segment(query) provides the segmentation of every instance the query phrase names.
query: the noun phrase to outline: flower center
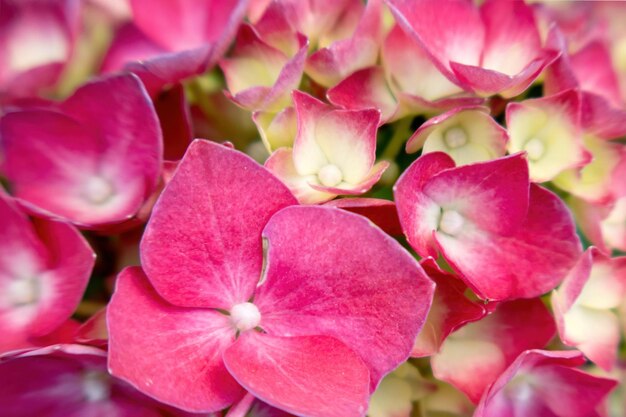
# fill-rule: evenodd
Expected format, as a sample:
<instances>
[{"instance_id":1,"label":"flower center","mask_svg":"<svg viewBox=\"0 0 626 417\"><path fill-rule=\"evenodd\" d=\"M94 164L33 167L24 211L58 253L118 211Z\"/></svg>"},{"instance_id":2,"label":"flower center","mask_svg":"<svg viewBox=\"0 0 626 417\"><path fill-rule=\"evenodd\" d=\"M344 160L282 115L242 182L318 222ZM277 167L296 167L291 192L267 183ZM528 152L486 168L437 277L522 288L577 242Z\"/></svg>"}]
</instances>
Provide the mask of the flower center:
<instances>
[{"instance_id":1,"label":"flower center","mask_svg":"<svg viewBox=\"0 0 626 417\"><path fill-rule=\"evenodd\" d=\"M109 398L110 394L110 384L108 375L106 373L98 371L88 371L83 374L83 392L88 402L94 402L103 400Z\"/></svg>"},{"instance_id":2,"label":"flower center","mask_svg":"<svg viewBox=\"0 0 626 417\"><path fill-rule=\"evenodd\" d=\"M458 126L447 129L443 134L445 143L448 148L453 149L460 147L464 145L468 142L468 138L465 130Z\"/></svg>"},{"instance_id":3,"label":"flower center","mask_svg":"<svg viewBox=\"0 0 626 417\"><path fill-rule=\"evenodd\" d=\"M102 204L104 203L113 196L114 192L113 186L110 182L103 178L98 176L94 176L89 178L84 185L84 190L83 188L84 195L88 201L94 204Z\"/></svg>"},{"instance_id":4,"label":"flower center","mask_svg":"<svg viewBox=\"0 0 626 417\"><path fill-rule=\"evenodd\" d=\"M343 179L343 175L340 169L336 165L332 164L328 164L320 169L318 173L318 177L321 184L328 187L333 187L341 183Z\"/></svg>"},{"instance_id":5,"label":"flower center","mask_svg":"<svg viewBox=\"0 0 626 417\"><path fill-rule=\"evenodd\" d=\"M38 280L35 278L23 278L14 280L9 284L7 289L9 298L15 307L34 304L38 301L40 294L40 286Z\"/></svg>"},{"instance_id":6,"label":"flower center","mask_svg":"<svg viewBox=\"0 0 626 417\"><path fill-rule=\"evenodd\" d=\"M257 307L253 303L245 302L233 306L230 311L230 318L232 323L238 330L242 332L253 329L259 325L261 319L261 315Z\"/></svg>"},{"instance_id":7,"label":"flower center","mask_svg":"<svg viewBox=\"0 0 626 417\"><path fill-rule=\"evenodd\" d=\"M545 147L543 141L536 137L531 139L525 144L524 149L527 153L528 157L531 161L535 161L539 159L543 156L545 151Z\"/></svg>"},{"instance_id":8,"label":"flower center","mask_svg":"<svg viewBox=\"0 0 626 417\"><path fill-rule=\"evenodd\" d=\"M458 234L461 230L465 222L463 217L456 211L452 210L445 210L442 215L439 224L439 230L449 235L454 236Z\"/></svg>"}]
</instances>

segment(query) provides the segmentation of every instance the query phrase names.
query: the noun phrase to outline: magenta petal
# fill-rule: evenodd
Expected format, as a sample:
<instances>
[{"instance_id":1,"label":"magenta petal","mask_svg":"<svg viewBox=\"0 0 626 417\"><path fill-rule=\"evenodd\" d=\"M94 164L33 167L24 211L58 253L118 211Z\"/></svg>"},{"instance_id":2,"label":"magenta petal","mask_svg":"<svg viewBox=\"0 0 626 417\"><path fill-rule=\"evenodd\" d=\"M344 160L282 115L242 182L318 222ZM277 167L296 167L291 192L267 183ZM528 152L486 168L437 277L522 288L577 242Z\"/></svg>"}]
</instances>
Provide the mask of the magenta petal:
<instances>
[{"instance_id":1,"label":"magenta petal","mask_svg":"<svg viewBox=\"0 0 626 417\"><path fill-rule=\"evenodd\" d=\"M493 300L536 297L556 287L576 261L581 252L581 245L577 236L573 220L565 205L555 194L531 183L528 215L516 234L509 236L500 236L488 233L470 233L463 237L457 236L456 242L442 234L437 234L437 240L444 256L481 298Z\"/></svg>"},{"instance_id":2,"label":"magenta petal","mask_svg":"<svg viewBox=\"0 0 626 417\"><path fill-rule=\"evenodd\" d=\"M369 393L369 377L367 367L355 353L336 339L325 336L281 337L250 331L241 335L237 341L224 352L224 361L231 374L249 391L256 397L271 405L299 415L314 417L355 417L365 415Z\"/></svg>"},{"instance_id":3,"label":"magenta petal","mask_svg":"<svg viewBox=\"0 0 626 417\"><path fill-rule=\"evenodd\" d=\"M258 289L254 300L262 315L260 326L270 334L288 336L326 335L334 337L353 349L364 361L370 369L372 390L376 387L381 377L397 366L408 357L417 333L423 324L432 300L433 284L412 257L393 240L360 216L336 209L309 206L287 208L273 216L263 232L269 243L265 281Z\"/></svg>"},{"instance_id":4,"label":"magenta petal","mask_svg":"<svg viewBox=\"0 0 626 417\"><path fill-rule=\"evenodd\" d=\"M530 350L522 353L486 392L474 414L474 417L530 416L549 417L585 417L594 416L594 410L606 396L616 386L616 381L610 379L597 377L572 368L582 364L584 360L581 354L575 351L554 351Z\"/></svg>"},{"instance_id":5,"label":"magenta petal","mask_svg":"<svg viewBox=\"0 0 626 417\"><path fill-rule=\"evenodd\" d=\"M126 268L119 276L115 292L107 310L107 320L109 328L109 368L112 374L130 383L143 392L161 401L192 412L211 412L227 407L243 395L242 388L229 376L220 355L234 340L235 332L227 316L210 309L190 309L173 306L162 299L150 285L140 267Z\"/></svg>"},{"instance_id":6,"label":"magenta petal","mask_svg":"<svg viewBox=\"0 0 626 417\"><path fill-rule=\"evenodd\" d=\"M263 257L261 231L271 216L281 208L298 203L288 189L267 171L245 155L221 145L203 140L197 140L192 143L174 175L155 206L141 243L142 264L151 282L162 296L173 304L192 307L208 307L229 309L235 304L249 300L260 277Z\"/></svg>"},{"instance_id":7,"label":"magenta petal","mask_svg":"<svg viewBox=\"0 0 626 417\"><path fill-rule=\"evenodd\" d=\"M193 137L189 104L186 100L183 85L179 83L164 91L162 91L154 101L156 111L158 115L163 134L164 152L164 159L172 161L176 161L182 158Z\"/></svg>"},{"instance_id":8,"label":"magenta petal","mask_svg":"<svg viewBox=\"0 0 626 417\"><path fill-rule=\"evenodd\" d=\"M451 157L441 152L433 152L422 156L415 161L401 176L394 187L394 194L400 220L408 241L421 257L431 256L435 258L438 256L436 246L432 236L432 231L436 229L440 214L440 209L438 205L423 193L423 188L431 177L444 170L454 168L455 164Z\"/></svg>"},{"instance_id":9,"label":"magenta petal","mask_svg":"<svg viewBox=\"0 0 626 417\"><path fill-rule=\"evenodd\" d=\"M83 296L94 262L94 255L87 243L77 230L68 224L36 218L32 224L5 195L0 194L0 234L2 238L0 245L0 331L3 335L0 339L0 352L13 349L30 346L28 339L47 335L63 325L73 312Z\"/></svg>"}]
</instances>

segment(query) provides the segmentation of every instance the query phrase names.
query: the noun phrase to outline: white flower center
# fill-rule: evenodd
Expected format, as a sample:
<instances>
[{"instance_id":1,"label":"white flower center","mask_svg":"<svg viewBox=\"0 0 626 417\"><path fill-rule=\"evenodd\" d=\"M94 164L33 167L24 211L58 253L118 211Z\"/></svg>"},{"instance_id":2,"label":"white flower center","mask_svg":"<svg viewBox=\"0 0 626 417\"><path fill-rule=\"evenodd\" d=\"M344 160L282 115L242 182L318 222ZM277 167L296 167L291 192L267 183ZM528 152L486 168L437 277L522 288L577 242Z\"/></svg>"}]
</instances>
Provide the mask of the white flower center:
<instances>
[{"instance_id":1,"label":"white flower center","mask_svg":"<svg viewBox=\"0 0 626 417\"><path fill-rule=\"evenodd\" d=\"M439 224L439 230L449 235L454 236L458 234L461 230L465 222L463 217L457 212L453 210L445 210L442 215Z\"/></svg>"},{"instance_id":2,"label":"white flower center","mask_svg":"<svg viewBox=\"0 0 626 417\"><path fill-rule=\"evenodd\" d=\"M40 294L40 288L38 280L35 278L21 278L12 281L8 286L7 291L10 302L15 306L31 305L38 301Z\"/></svg>"},{"instance_id":3,"label":"white flower center","mask_svg":"<svg viewBox=\"0 0 626 417\"><path fill-rule=\"evenodd\" d=\"M460 147L464 145L468 142L468 138L466 133L464 129L458 126L447 129L443 134L445 143L448 148L453 149Z\"/></svg>"},{"instance_id":4,"label":"white flower center","mask_svg":"<svg viewBox=\"0 0 626 417\"><path fill-rule=\"evenodd\" d=\"M343 179L343 175L340 169L336 165L332 164L328 164L320 169L318 173L318 177L321 184L328 187L332 187L336 186L341 183Z\"/></svg>"},{"instance_id":5,"label":"white flower center","mask_svg":"<svg viewBox=\"0 0 626 417\"><path fill-rule=\"evenodd\" d=\"M98 371L88 371L83 374L83 394L88 402L94 402L107 399L110 395L110 381L108 376L106 373Z\"/></svg>"},{"instance_id":6,"label":"white flower center","mask_svg":"<svg viewBox=\"0 0 626 417\"><path fill-rule=\"evenodd\" d=\"M110 182L103 178L98 176L93 176L88 179L84 185L83 193L87 200L94 204L102 204L104 203L113 196L114 192L113 186Z\"/></svg>"},{"instance_id":7,"label":"white flower center","mask_svg":"<svg viewBox=\"0 0 626 417\"><path fill-rule=\"evenodd\" d=\"M540 159L544 155L545 149L544 142L540 139L535 137L531 139L525 144L524 149L527 153L528 157L531 161L535 161Z\"/></svg>"},{"instance_id":8,"label":"white flower center","mask_svg":"<svg viewBox=\"0 0 626 417\"><path fill-rule=\"evenodd\" d=\"M230 311L230 315L231 321L236 328L241 332L253 329L259 325L261 319L261 315L257 307L253 303L245 302L233 306Z\"/></svg>"}]
</instances>

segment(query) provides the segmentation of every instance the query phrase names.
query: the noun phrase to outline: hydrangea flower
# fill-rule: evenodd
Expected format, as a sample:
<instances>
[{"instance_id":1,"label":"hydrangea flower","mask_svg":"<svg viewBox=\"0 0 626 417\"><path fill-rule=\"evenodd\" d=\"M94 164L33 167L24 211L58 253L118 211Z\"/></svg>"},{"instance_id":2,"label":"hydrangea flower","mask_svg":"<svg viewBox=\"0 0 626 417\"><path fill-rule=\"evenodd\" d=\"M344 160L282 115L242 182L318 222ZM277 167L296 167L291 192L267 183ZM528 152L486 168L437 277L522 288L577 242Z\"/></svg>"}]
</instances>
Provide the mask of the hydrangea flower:
<instances>
[{"instance_id":1,"label":"hydrangea flower","mask_svg":"<svg viewBox=\"0 0 626 417\"><path fill-rule=\"evenodd\" d=\"M416 336L425 319L432 299L433 285L416 261L390 238L360 216L329 207L297 207L295 199L279 181L244 155L218 144L198 140L193 143L155 207L141 244L142 269L134 267L121 272L108 312L110 371L157 399L189 411L217 411L239 400L245 391L271 405L295 414L314 416L364 416L369 396L382 377L408 357Z\"/></svg>"}]
</instances>

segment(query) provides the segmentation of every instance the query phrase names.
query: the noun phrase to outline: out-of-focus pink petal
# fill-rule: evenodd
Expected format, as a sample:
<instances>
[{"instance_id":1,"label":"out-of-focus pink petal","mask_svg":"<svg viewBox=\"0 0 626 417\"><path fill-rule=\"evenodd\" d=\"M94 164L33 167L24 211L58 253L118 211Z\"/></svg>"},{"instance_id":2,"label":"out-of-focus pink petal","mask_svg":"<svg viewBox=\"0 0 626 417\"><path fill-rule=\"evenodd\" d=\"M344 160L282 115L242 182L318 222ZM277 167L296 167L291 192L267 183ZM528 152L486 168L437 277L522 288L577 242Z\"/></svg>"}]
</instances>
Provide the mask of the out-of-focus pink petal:
<instances>
[{"instance_id":1,"label":"out-of-focus pink petal","mask_svg":"<svg viewBox=\"0 0 626 417\"><path fill-rule=\"evenodd\" d=\"M462 0L448 1L442 3L425 0L416 1L402 0L393 0L388 2L398 23L427 53L441 72L452 80L456 80L451 72L450 61L467 65L479 65L485 41L485 29L478 9L470 2Z\"/></svg>"},{"instance_id":2,"label":"out-of-focus pink petal","mask_svg":"<svg viewBox=\"0 0 626 417\"><path fill-rule=\"evenodd\" d=\"M185 98L185 94L182 84L178 83L173 86L168 90L163 91L155 98L154 103L159 120L163 136L164 149L163 156L166 160L177 160L181 159L192 140L193 136L189 106Z\"/></svg>"},{"instance_id":3,"label":"out-of-focus pink petal","mask_svg":"<svg viewBox=\"0 0 626 417\"><path fill-rule=\"evenodd\" d=\"M192 0L130 0L134 22L143 32L165 49L172 51L193 49L209 44L219 43L229 29L232 14L239 8L245 8L246 1Z\"/></svg>"},{"instance_id":4,"label":"out-of-focus pink petal","mask_svg":"<svg viewBox=\"0 0 626 417\"><path fill-rule=\"evenodd\" d=\"M269 404L293 413L315 417L339 417L362 416L366 411L369 394L369 377L368 368L354 352L338 340L327 336L280 337L256 332L246 332L239 337L237 341L224 352L224 362L237 381L256 397Z\"/></svg>"},{"instance_id":5,"label":"out-of-focus pink petal","mask_svg":"<svg viewBox=\"0 0 626 417\"><path fill-rule=\"evenodd\" d=\"M252 118L256 125L264 145L269 153L282 147L292 147L297 133L297 119L295 109L290 106L277 113L265 112L254 112Z\"/></svg>"},{"instance_id":6,"label":"out-of-focus pink petal","mask_svg":"<svg viewBox=\"0 0 626 417\"><path fill-rule=\"evenodd\" d=\"M127 74L95 80L80 88L55 110L26 110L5 115L0 124L5 154L4 169L17 197L23 200L33 210L64 219L85 227L100 228L132 218L155 189L160 177L163 144L157 116L144 88L136 77Z\"/></svg>"},{"instance_id":7,"label":"out-of-focus pink petal","mask_svg":"<svg viewBox=\"0 0 626 417\"><path fill-rule=\"evenodd\" d=\"M105 73L112 73L124 69L125 65L133 61L142 61L167 52L166 50L159 46L150 39L135 25L131 23L126 23L117 30L111 43L104 57L100 68L100 72Z\"/></svg>"},{"instance_id":8,"label":"out-of-focus pink petal","mask_svg":"<svg viewBox=\"0 0 626 417\"><path fill-rule=\"evenodd\" d=\"M580 353L575 351L554 351L530 350L523 353L517 358L485 393L473 416L478 417L524 416L530 415L546 417L585 417L594 414L594 410L606 396L616 386L616 381L591 375L572 368L585 362Z\"/></svg>"},{"instance_id":9,"label":"out-of-focus pink petal","mask_svg":"<svg viewBox=\"0 0 626 417\"><path fill-rule=\"evenodd\" d=\"M436 283L436 288L433 303L423 329L418 335L411 354L412 357L422 357L434 355L438 352L445 339L449 334L468 322L477 321L485 315L486 311L483 307L464 296L464 291L467 287L453 275L440 269L433 258L428 258L420 262L427 274Z\"/></svg>"},{"instance_id":10,"label":"out-of-focus pink petal","mask_svg":"<svg viewBox=\"0 0 626 417\"><path fill-rule=\"evenodd\" d=\"M0 23L0 99L37 95L42 89L50 87L57 81L74 50L80 15L80 2L75 0L46 1L26 0L17 2L4 0L0 2L1 15Z\"/></svg>"},{"instance_id":11,"label":"out-of-focus pink petal","mask_svg":"<svg viewBox=\"0 0 626 417\"><path fill-rule=\"evenodd\" d=\"M398 236L402 235L402 228L399 221L395 203L388 200L373 198L341 198L326 203L327 206L337 207L342 209L348 211L358 214L367 218L388 234L394 236Z\"/></svg>"},{"instance_id":12,"label":"out-of-focus pink petal","mask_svg":"<svg viewBox=\"0 0 626 417\"><path fill-rule=\"evenodd\" d=\"M618 307L626 292L626 258L609 258L594 247L590 247L582 256L565 279L562 285L552 296L552 303L555 314L560 336L564 343L577 347L590 359L609 372L615 364L618 344L620 336L619 331L619 326L616 314L610 310Z\"/></svg>"},{"instance_id":13,"label":"out-of-focus pink petal","mask_svg":"<svg viewBox=\"0 0 626 417\"><path fill-rule=\"evenodd\" d=\"M267 171L244 154L209 141L195 139L155 206L141 243L142 264L151 282L162 296L173 304L191 307L206 307L230 309L232 305L249 300L260 277L263 254L260 234L267 221L277 211L296 202L289 190Z\"/></svg>"},{"instance_id":14,"label":"out-of-focus pink petal","mask_svg":"<svg viewBox=\"0 0 626 417\"><path fill-rule=\"evenodd\" d=\"M108 343L108 335L106 319L106 308L102 308L80 326L75 333L74 339L77 343L86 344L98 347L105 347Z\"/></svg>"},{"instance_id":15,"label":"out-of-focus pink petal","mask_svg":"<svg viewBox=\"0 0 626 417\"><path fill-rule=\"evenodd\" d=\"M238 34L236 44L232 57L221 60L220 65L225 74L228 88L228 95L235 103L249 110L259 110L277 112L291 104L291 92L298 87L303 72L308 47L308 43L304 37L298 37L299 43L299 50L291 57L286 55L281 51L265 43L253 27L248 25L243 25Z\"/></svg>"},{"instance_id":16,"label":"out-of-focus pink petal","mask_svg":"<svg viewBox=\"0 0 626 417\"><path fill-rule=\"evenodd\" d=\"M338 41L325 48L319 49L307 59L306 70L307 74L322 86L329 87L335 85L344 78L355 71L375 64L377 59L380 40L383 28L382 16L383 10L381 0L368 1L358 26L350 38Z\"/></svg>"},{"instance_id":17,"label":"out-of-focus pink petal","mask_svg":"<svg viewBox=\"0 0 626 417\"><path fill-rule=\"evenodd\" d=\"M373 226L364 218L341 210L324 207L294 207L282 210L271 219L264 231L269 244L265 280L258 290L254 300L262 315L260 326L271 334L285 336L326 335L335 337L354 350L370 368L372 390L376 387L381 377L407 358L416 336L424 321L432 300L433 285L413 258L392 239ZM306 236L317 236L314 240Z\"/></svg>"},{"instance_id":18,"label":"out-of-focus pink petal","mask_svg":"<svg viewBox=\"0 0 626 417\"><path fill-rule=\"evenodd\" d=\"M585 150L582 144L581 118L581 96L576 90L566 90L556 95L537 99L532 99L508 104L506 110L507 125L511 139L509 146L509 152L527 151L530 176L533 181L542 182L550 180L564 170L573 167L579 167L589 162L590 156Z\"/></svg>"},{"instance_id":19,"label":"out-of-focus pink petal","mask_svg":"<svg viewBox=\"0 0 626 417\"><path fill-rule=\"evenodd\" d=\"M191 412L211 412L227 407L243 395L243 390L227 371L221 357L224 350L235 340L235 330L227 316L213 310L176 307L166 302L154 291L141 269L136 266L124 270L118 277L115 293L107 309L107 318L109 333L109 369L113 375L130 383L144 393L165 403L172 404Z\"/></svg>"},{"instance_id":20,"label":"out-of-focus pink petal","mask_svg":"<svg viewBox=\"0 0 626 417\"><path fill-rule=\"evenodd\" d=\"M0 210L2 221L0 227L3 236L0 260L0 324L3 336L0 340L0 352L32 345L27 339L45 336L54 331L69 318L80 301L87 284L94 262L94 254L80 233L68 224L42 219L33 219L32 224L28 219L7 196L0 194Z\"/></svg>"},{"instance_id":21,"label":"out-of-focus pink petal","mask_svg":"<svg viewBox=\"0 0 626 417\"><path fill-rule=\"evenodd\" d=\"M495 300L535 297L553 289L563 278L579 256L581 247L571 216L566 207L558 197L549 191L532 184L530 188L529 210L526 219L521 223L517 233L510 236L502 236L473 230L463 236L459 235L453 238L437 233L437 240L444 256L481 298Z\"/></svg>"},{"instance_id":22,"label":"out-of-focus pink petal","mask_svg":"<svg viewBox=\"0 0 626 417\"><path fill-rule=\"evenodd\" d=\"M463 89L445 77L431 60L425 50L399 26L395 26L384 41L382 48L382 61L389 81L394 91L418 97L430 101L436 101L444 98L462 93Z\"/></svg>"},{"instance_id":23,"label":"out-of-focus pink petal","mask_svg":"<svg viewBox=\"0 0 626 417\"><path fill-rule=\"evenodd\" d=\"M423 147L423 153L440 151L445 152L453 158L457 165L461 165L489 160L504 156L508 139L507 133L488 113L486 108L479 106L464 106L456 108L438 116L429 119L423 124L418 129L408 140L406 146L407 152L415 152Z\"/></svg>"},{"instance_id":24,"label":"out-of-focus pink petal","mask_svg":"<svg viewBox=\"0 0 626 417\"><path fill-rule=\"evenodd\" d=\"M444 343L441 350L432 360L433 372L436 378L450 383L462 391L476 404L485 390L524 350L535 348L543 348L556 332L553 319L548 310L538 298L529 300L518 300L500 304L493 313L478 321L469 324L449 336Z\"/></svg>"}]
</instances>

